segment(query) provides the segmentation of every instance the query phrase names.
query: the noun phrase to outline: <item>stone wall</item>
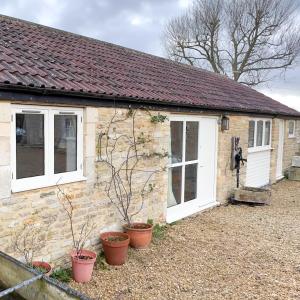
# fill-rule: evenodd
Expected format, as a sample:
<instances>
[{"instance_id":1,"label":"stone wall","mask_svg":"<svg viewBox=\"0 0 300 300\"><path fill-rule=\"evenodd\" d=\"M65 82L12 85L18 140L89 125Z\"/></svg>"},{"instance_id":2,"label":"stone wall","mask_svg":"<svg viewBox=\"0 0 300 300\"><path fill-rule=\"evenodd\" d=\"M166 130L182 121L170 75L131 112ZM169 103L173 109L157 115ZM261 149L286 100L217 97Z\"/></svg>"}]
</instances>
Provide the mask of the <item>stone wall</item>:
<instances>
[{"instance_id":1,"label":"stone wall","mask_svg":"<svg viewBox=\"0 0 300 300\"><path fill-rule=\"evenodd\" d=\"M273 119L272 121L272 125L271 144L272 149L271 152L270 171L270 179L271 183L275 183L277 179L276 173L277 163L278 146L279 142L279 120L277 119Z\"/></svg>"},{"instance_id":2,"label":"stone wall","mask_svg":"<svg viewBox=\"0 0 300 300\"><path fill-rule=\"evenodd\" d=\"M248 143L248 128L250 117L244 116L238 116L230 115L230 127L228 131L221 132L219 129L218 169L217 182L217 199L221 202L226 201L230 195L232 190L236 185L236 170L232 171L230 168L231 146L231 137L236 136L240 137L240 145L243 149L243 154L246 159L247 157ZM300 149L300 121L296 121L296 134L294 138L288 138L288 120L285 120L284 146L283 155L283 171L287 170L291 165L291 159ZM271 152L270 177L270 184L276 183L277 152L279 137L279 119L275 118L272 119ZM241 167L240 176L240 181L242 187L245 183L247 165Z\"/></svg>"},{"instance_id":3,"label":"stone wall","mask_svg":"<svg viewBox=\"0 0 300 300\"><path fill-rule=\"evenodd\" d=\"M46 245L35 258L53 262L57 265L64 265L69 259L67 254L72 248L72 239L67 215L57 197L57 186L10 194L10 180L11 176L10 165L10 104L0 102L0 185L0 212L1 216L0 229L0 249L7 253L20 258L19 254L14 252L11 246L13 240L12 236L21 230L23 224L36 224L46 233ZM107 198L104 189L104 181L108 179L108 173L103 170L101 164L97 163L97 133L106 127L114 112L112 108L84 108L84 174L86 181L78 182L61 186L64 192L70 195L74 208L74 225L77 232L88 218L92 219L96 226L86 247L97 249L99 245L99 234L104 231L119 229L124 222L114 206ZM134 217L133 221L146 221L151 218L156 222L164 222L166 211L167 185L167 170L155 174L151 182L155 184L154 190L145 200L143 210ZM169 136L169 122L155 124L150 122L149 113L139 113L137 125L137 136L142 132L155 142L143 146L145 151L163 152L168 150ZM161 167L167 164L167 157L159 158L153 157L141 167L148 168ZM146 177L142 174L134 177L135 186L141 186ZM114 133L119 134L121 130L129 130L130 121L125 121ZM139 198L135 197L133 203L132 210L138 210L141 202ZM121 119L126 115L127 110L118 110L118 115ZM118 159L124 158L124 153L120 150ZM153 116L158 113L152 112Z\"/></svg>"},{"instance_id":4,"label":"stone wall","mask_svg":"<svg viewBox=\"0 0 300 300\"><path fill-rule=\"evenodd\" d=\"M228 117L230 122L229 126L229 130L223 132L219 130L218 157L217 184L217 200L221 202L225 202L228 198L233 190L236 186L236 171L230 169L231 159L231 138L235 136L236 137L240 137L240 145L243 150L243 154L244 158L247 158L248 140L248 128L249 118L245 116L236 116L232 115ZM246 165L243 165L240 171L240 184L243 185L245 184L246 176Z\"/></svg>"},{"instance_id":5,"label":"stone wall","mask_svg":"<svg viewBox=\"0 0 300 300\"><path fill-rule=\"evenodd\" d=\"M67 254L72 248L72 241L70 229L66 213L57 197L57 187L52 187L11 194L10 180L11 176L10 164L11 104L6 102L0 102L0 250L18 257L20 256L11 249L12 236L25 223L38 224L42 226L47 242L45 247L35 258L53 262L57 265L65 264L69 259ZM84 109L84 171L85 181L65 185L61 188L71 196L75 210L74 219L75 229L79 229L87 218L93 218L96 226L87 246L94 249L99 248L99 234L104 231L116 229L124 222L116 209L108 199L104 191L104 181L109 178L106 167L98 163L97 147L98 133L106 128L114 113L114 108L95 108L89 107ZM230 115L230 130L222 132L219 127L218 143L217 200L224 203L236 185L236 176L235 171L230 170L231 148L231 136L237 136L241 137L240 144L244 151L244 156L247 157L248 129L249 116ZM156 222L165 222L166 215L168 180L166 170L155 175L152 181L155 185L153 192L149 195L141 212L133 220L140 221L146 221L151 218ZM150 122L148 113L143 112L137 116L137 134L143 133L153 141L143 150L150 152L161 152L168 151L170 137L169 126L169 121L155 124ZM271 182L275 181L278 138L278 121L273 119L272 147L274 148L271 155ZM284 168L290 164L291 157L297 149L296 139L288 139L287 130L285 134L284 157ZM167 158L156 158L152 157L148 164L142 164L140 168L164 167L167 163ZM125 122L120 126L116 126L114 134L118 135L130 130L130 121ZM140 174L133 177L137 185L145 180L145 174ZM142 200L136 196L132 210L138 210ZM117 109L118 118L122 119L126 116L127 110ZM245 183L246 165L241 170L241 185ZM124 144L118 153L118 160L124 158ZM296 128L300 133L300 121ZM150 112L155 115L159 112ZM168 116L170 113L162 113Z\"/></svg>"},{"instance_id":6,"label":"stone wall","mask_svg":"<svg viewBox=\"0 0 300 300\"><path fill-rule=\"evenodd\" d=\"M0 103L0 199L6 198L10 196L10 181L11 177L10 162L10 140L11 130L10 126L11 122L11 116L10 103L6 102ZM1 208L0 209L0 213L2 213Z\"/></svg>"}]
</instances>

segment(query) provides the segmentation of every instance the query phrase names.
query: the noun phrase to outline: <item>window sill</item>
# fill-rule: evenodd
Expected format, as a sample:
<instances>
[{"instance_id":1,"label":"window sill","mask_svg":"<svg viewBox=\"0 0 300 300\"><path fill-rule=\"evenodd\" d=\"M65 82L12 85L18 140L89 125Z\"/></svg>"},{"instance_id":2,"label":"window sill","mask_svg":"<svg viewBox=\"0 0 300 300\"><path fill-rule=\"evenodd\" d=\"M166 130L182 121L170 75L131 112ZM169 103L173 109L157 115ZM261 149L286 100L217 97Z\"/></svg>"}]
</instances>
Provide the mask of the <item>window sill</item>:
<instances>
[{"instance_id":1,"label":"window sill","mask_svg":"<svg viewBox=\"0 0 300 300\"><path fill-rule=\"evenodd\" d=\"M273 149L269 146L264 146L266 147L258 147L252 148L248 148L248 153L253 153L266 151L270 151Z\"/></svg>"},{"instance_id":2,"label":"window sill","mask_svg":"<svg viewBox=\"0 0 300 300\"><path fill-rule=\"evenodd\" d=\"M293 139L297 137L294 135L289 135L288 137L289 139Z\"/></svg>"},{"instance_id":3,"label":"window sill","mask_svg":"<svg viewBox=\"0 0 300 300\"><path fill-rule=\"evenodd\" d=\"M12 183L12 193L16 193L29 191L38 189L54 187L58 184L61 185L65 184L69 184L84 181L88 180L87 179L87 178L83 176L77 176L79 177L69 178L60 178L58 181L57 178L53 178L53 180L36 180L32 178L30 178L31 183L24 181L26 182L19 183L21 182L16 182Z\"/></svg>"}]
</instances>

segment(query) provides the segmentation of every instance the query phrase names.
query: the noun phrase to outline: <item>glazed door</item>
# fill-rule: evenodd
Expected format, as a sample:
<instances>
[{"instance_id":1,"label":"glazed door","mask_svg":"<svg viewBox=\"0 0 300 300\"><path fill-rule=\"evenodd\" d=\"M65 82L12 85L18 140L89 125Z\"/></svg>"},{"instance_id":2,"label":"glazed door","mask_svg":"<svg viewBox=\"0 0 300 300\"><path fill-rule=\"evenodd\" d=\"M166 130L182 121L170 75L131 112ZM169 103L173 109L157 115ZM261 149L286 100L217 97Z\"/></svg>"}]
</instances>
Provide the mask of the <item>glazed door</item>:
<instances>
[{"instance_id":1,"label":"glazed door","mask_svg":"<svg viewBox=\"0 0 300 300\"><path fill-rule=\"evenodd\" d=\"M172 222L197 212L209 204L215 202L216 152L217 119L213 118L185 117L174 116L171 119L170 127L171 135L170 151L171 155L169 167L169 187L168 198L167 221Z\"/></svg>"}]
</instances>

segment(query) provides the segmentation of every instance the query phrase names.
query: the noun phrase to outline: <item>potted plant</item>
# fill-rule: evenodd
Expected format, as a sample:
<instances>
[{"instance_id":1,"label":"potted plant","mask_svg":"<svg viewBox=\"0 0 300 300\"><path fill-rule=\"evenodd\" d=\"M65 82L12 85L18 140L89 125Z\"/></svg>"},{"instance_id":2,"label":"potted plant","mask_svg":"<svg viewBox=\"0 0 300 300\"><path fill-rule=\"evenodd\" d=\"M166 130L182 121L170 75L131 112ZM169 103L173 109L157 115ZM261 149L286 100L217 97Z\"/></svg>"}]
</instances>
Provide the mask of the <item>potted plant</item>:
<instances>
[{"instance_id":1,"label":"potted plant","mask_svg":"<svg viewBox=\"0 0 300 300\"><path fill-rule=\"evenodd\" d=\"M135 223L127 223L124 227L125 231L127 232L130 237L130 246L137 249L142 249L146 248L150 245L152 238L153 226L152 224L133 222Z\"/></svg>"},{"instance_id":2,"label":"potted plant","mask_svg":"<svg viewBox=\"0 0 300 300\"><path fill-rule=\"evenodd\" d=\"M149 111L143 110L143 114L138 115L141 110L135 110L129 109L125 116L121 114L116 110L108 125L104 131L99 132L97 150L98 148L98 163L104 164L110 173L109 180L105 182L105 192L108 198L111 202L115 206L125 222L124 229L130 238L130 246L134 248L147 248L151 242L153 225L140 222L133 222L133 218L142 211L146 198L154 190L154 185L151 181L154 175L166 169L165 167L153 169L153 160L156 159L157 165L162 166L161 160L169 155L165 150L161 153L153 151L153 139L140 130L140 126L136 126L138 117L145 123L145 115L149 117L149 125L159 123L163 123L167 117L159 114L155 116L151 115ZM125 151L126 155L120 157L120 153ZM138 208L134 209L138 201L140 201ZM124 127L121 122L125 122ZM128 122L130 126L128 129ZM96 177L101 178L101 176Z\"/></svg>"},{"instance_id":3,"label":"potted plant","mask_svg":"<svg viewBox=\"0 0 300 300\"><path fill-rule=\"evenodd\" d=\"M14 251L22 255L25 260L27 265L32 268L48 276L52 273L52 268L50 264L46 262L42 261L38 261L34 260L35 254L40 251L45 247L45 235L42 234L43 231L41 227L38 222L36 224L29 222L24 224L22 228L16 232L13 238L13 245Z\"/></svg>"},{"instance_id":4,"label":"potted plant","mask_svg":"<svg viewBox=\"0 0 300 300\"><path fill-rule=\"evenodd\" d=\"M127 233L117 232L107 232L100 235L100 239L102 244L106 262L111 265L121 265L125 263L127 258L128 248L129 243L130 239L128 234Z\"/></svg>"},{"instance_id":5,"label":"potted plant","mask_svg":"<svg viewBox=\"0 0 300 300\"><path fill-rule=\"evenodd\" d=\"M87 217L78 234L75 233L74 222L73 223L74 208L73 204L71 200L71 196L63 191L59 185L57 184L58 191L57 196L61 203L64 209L67 214L70 225L71 235L72 235L73 249L70 254L71 258L72 266L72 271L73 279L77 282L81 283L85 283L91 280L94 266L97 256L95 252L85 249L84 248L89 237L94 229L94 223L90 220L92 220L91 216Z\"/></svg>"}]
</instances>

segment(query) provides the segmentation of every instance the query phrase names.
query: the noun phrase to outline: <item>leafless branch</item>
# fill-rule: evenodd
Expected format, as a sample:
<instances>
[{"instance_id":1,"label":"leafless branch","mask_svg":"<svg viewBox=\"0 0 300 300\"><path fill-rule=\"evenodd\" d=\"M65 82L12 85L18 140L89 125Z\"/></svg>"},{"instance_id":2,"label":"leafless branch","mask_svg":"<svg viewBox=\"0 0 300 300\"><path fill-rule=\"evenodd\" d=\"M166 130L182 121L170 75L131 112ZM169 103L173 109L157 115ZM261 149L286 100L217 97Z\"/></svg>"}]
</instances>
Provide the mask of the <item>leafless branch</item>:
<instances>
[{"instance_id":1,"label":"leafless branch","mask_svg":"<svg viewBox=\"0 0 300 300\"><path fill-rule=\"evenodd\" d=\"M46 226L49 227L49 223L53 223L56 218L50 216L46 219L50 222L45 223L39 221L34 223L35 222L25 222L20 229L16 231L12 238L12 246L14 250L18 253L23 256L27 264L31 266L36 254L44 248L46 244Z\"/></svg>"},{"instance_id":2,"label":"leafless branch","mask_svg":"<svg viewBox=\"0 0 300 300\"><path fill-rule=\"evenodd\" d=\"M215 72L224 74L239 82L252 86L268 81L270 71L285 70L292 68L300 53L300 25L295 19L298 6L297 1L293 0L230 0L226 1L216 0L195 0L192 7L184 14L171 20L167 25L165 30L164 41L168 56L177 61L207 68Z\"/></svg>"},{"instance_id":3,"label":"leafless branch","mask_svg":"<svg viewBox=\"0 0 300 300\"><path fill-rule=\"evenodd\" d=\"M72 202L72 198L69 194L65 192L59 184L59 182L57 182L56 186L58 191L57 193L57 197L61 204L68 217L69 221L72 238L73 246L76 252L77 256L81 256L82 251L86 243L92 232L95 228L95 224L91 215L86 217L84 223L82 224L80 229L78 233L77 234L75 229L74 222L74 214L75 208Z\"/></svg>"},{"instance_id":4,"label":"leafless branch","mask_svg":"<svg viewBox=\"0 0 300 300\"><path fill-rule=\"evenodd\" d=\"M131 109L127 112L126 117L118 117L116 108L114 113L106 128L98 133L98 163L106 166L109 170L110 175L109 180L103 180L105 184L105 192L111 203L115 206L122 217L127 224L131 224L133 216L137 215L143 209L147 189L152 190L150 182L151 178L156 174L162 171L163 168L151 169L140 168L141 163L155 157L161 160L168 153L159 153L146 151L146 146L152 142L151 138L142 132L138 133L137 126L137 115L138 111L142 111L151 118L152 116L149 111L139 109L133 110ZM140 208L133 212L131 208L133 199L141 200ZM135 182L135 176L140 176L139 173L144 175L146 180ZM127 125L123 128L127 128L127 131L122 129L123 124ZM123 133L117 134L117 129ZM101 180L101 176L97 176L98 180ZM119 154L125 152L125 156ZM129 130L127 124L130 124Z\"/></svg>"}]
</instances>

